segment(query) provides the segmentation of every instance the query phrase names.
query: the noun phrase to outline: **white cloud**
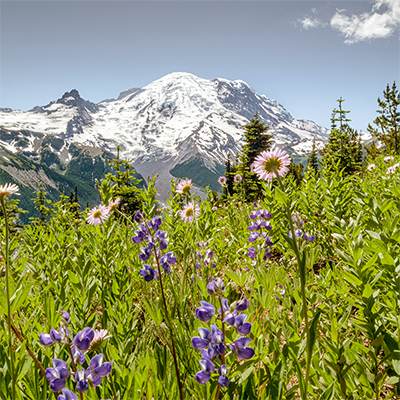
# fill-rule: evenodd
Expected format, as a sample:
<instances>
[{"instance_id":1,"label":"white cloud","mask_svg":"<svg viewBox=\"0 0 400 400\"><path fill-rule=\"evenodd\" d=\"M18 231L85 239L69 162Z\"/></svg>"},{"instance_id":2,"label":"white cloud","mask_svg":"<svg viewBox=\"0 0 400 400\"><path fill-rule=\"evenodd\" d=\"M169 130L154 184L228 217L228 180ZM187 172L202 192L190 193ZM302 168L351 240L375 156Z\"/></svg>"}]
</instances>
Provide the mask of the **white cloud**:
<instances>
[{"instance_id":1,"label":"white cloud","mask_svg":"<svg viewBox=\"0 0 400 400\"><path fill-rule=\"evenodd\" d=\"M370 39L386 38L392 35L400 26L400 0L375 0L371 11L369 12L357 15L346 15L344 10L337 10L330 22L331 27L341 32L345 37L345 43L354 43Z\"/></svg>"},{"instance_id":2,"label":"white cloud","mask_svg":"<svg viewBox=\"0 0 400 400\"><path fill-rule=\"evenodd\" d=\"M325 26L326 24L320 20L316 17L305 17L299 21L304 29L306 30L313 29Z\"/></svg>"}]
</instances>

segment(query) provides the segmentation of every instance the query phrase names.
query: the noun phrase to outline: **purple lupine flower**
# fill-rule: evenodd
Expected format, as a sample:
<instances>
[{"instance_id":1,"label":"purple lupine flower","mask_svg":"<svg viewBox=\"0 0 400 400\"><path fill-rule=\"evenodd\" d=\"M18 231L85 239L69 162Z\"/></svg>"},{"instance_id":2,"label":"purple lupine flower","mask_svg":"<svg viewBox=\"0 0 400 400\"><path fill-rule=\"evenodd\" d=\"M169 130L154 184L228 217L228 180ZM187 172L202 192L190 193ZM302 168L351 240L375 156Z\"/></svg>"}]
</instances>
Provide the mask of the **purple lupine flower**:
<instances>
[{"instance_id":1,"label":"purple lupine flower","mask_svg":"<svg viewBox=\"0 0 400 400\"><path fill-rule=\"evenodd\" d=\"M244 297L236 303L236 305L235 309L238 311L242 311L246 310L249 306L249 300L245 297Z\"/></svg>"},{"instance_id":2,"label":"purple lupine flower","mask_svg":"<svg viewBox=\"0 0 400 400\"><path fill-rule=\"evenodd\" d=\"M225 364L224 364L220 366L219 371L219 375L220 373L218 380L219 385L224 386L228 386L230 382L228 378L226 376L227 372L227 368L226 368Z\"/></svg>"},{"instance_id":3,"label":"purple lupine flower","mask_svg":"<svg viewBox=\"0 0 400 400\"><path fill-rule=\"evenodd\" d=\"M195 378L200 384L204 384L208 382L211 376L211 373L215 370L215 366L212 361L208 358L202 358L199 362L202 368L202 370L197 373L196 372Z\"/></svg>"},{"instance_id":4,"label":"purple lupine flower","mask_svg":"<svg viewBox=\"0 0 400 400\"><path fill-rule=\"evenodd\" d=\"M132 241L136 243L142 243L146 236L146 233L142 230L140 229L136 231L134 236L132 237Z\"/></svg>"},{"instance_id":5,"label":"purple lupine flower","mask_svg":"<svg viewBox=\"0 0 400 400\"><path fill-rule=\"evenodd\" d=\"M99 354L90 359L90 364L88 370L89 372L88 377L92 382L95 387L101 384L101 380L105 377L110 374L112 367L112 362L103 362L103 354Z\"/></svg>"},{"instance_id":6,"label":"purple lupine flower","mask_svg":"<svg viewBox=\"0 0 400 400\"><path fill-rule=\"evenodd\" d=\"M222 279L218 277L217 278L213 278L207 285L207 290L209 294L214 294L221 290L221 293L224 289L224 283Z\"/></svg>"},{"instance_id":7,"label":"purple lupine flower","mask_svg":"<svg viewBox=\"0 0 400 400\"><path fill-rule=\"evenodd\" d=\"M295 232L295 237L299 238L302 237L303 234L301 230L300 229L296 229Z\"/></svg>"},{"instance_id":8,"label":"purple lupine flower","mask_svg":"<svg viewBox=\"0 0 400 400\"><path fill-rule=\"evenodd\" d=\"M82 393L88 390L89 386L89 384L87 374L85 370L80 370L75 373L76 389L77 391Z\"/></svg>"},{"instance_id":9,"label":"purple lupine flower","mask_svg":"<svg viewBox=\"0 0 400 400\"><path fill-rule=\"evenodd\" d=\"M197 308L195 312L198 319L204 322L208 322L212 317L215 313L215 309L213 305L205 301L200 301L201 305L201 306Z\"/></svg>"},{"instance_id":10,"label":"purple lupine flower","mask_svg":"<svg viewBox=\"0 0 400 400\"><path fill-rule=\"evenodd\" d=\"M140 210L137 210L134 215L134 220L139 223L143 220L143 215Z\"/></svg>"},{"instance_id":11,"label":"purple lupine flower","mask_svg":"<svg viewBox=\"0 0 400 400\"><path fill-rule=\"evenodd\" d=\"M245 314L239 314L235 319L234 325L237 330L238 333L242 335L247 335L250 333L251 327L252 326L250 323L246 322L245 321L247 317Z\"/></svg>"},{"instance_id":12,"label":"purple lupine flower","mask_svg":"<svg viewBox=\"0 0 400 400\"><path fill-rule=\"evenodd\" d=\"M259 237L259 233L257 232L252 232L249 236L248 240L249 242L253 242Z\"/></svg>"},{"instance_id":13,"label":"purple lupine flower","mask_svg":"<svg viewBox=\"0 0 400 400\"><path fill-rule=\"evenodd\" d=\"M69 312L65 311L62 312L62 317L64 321L68 324L70 323L70 316Z\"/></svg>"},{"instance_id":14,"label":"purple lupine flower","mask_svg":"<svg viewBox=\"0 0 400 400\"><path fill-rule=\"evenodd\" d=\"M156 279L157 275L157 272L152 268L149 265L145 264L143 270L142 268L139 272L140 274L144 279L144 280L148 282L154 279Z\"/></svg>"},{"instance_id":15,"label":"purple lupine flower","mask_svg":"<svg viewBox=\"0 0 400 400\"><path fill-rule=\"evenodd\" d=\"M258 215L259 217L258 210L253 210L250 214L250 219L254 220L257 219Z\"/></svg>"},{"instance_id":16,"label":"purple lupine flower","mask_svg":"<svg viewBox=\"0 0 400 400\"><path fill-rule=\"evenodd\" d=\"M57 359L53 359L53 368L46 368L45 375L50 387L53 392L58 392L65 387L67 378L69 377L69 372L66 363L62 360Z\"/></svg>"},{"instance_id":17,"label":"purple lupine flower","mask_svg":"<svg viewBox=\"0 0 400 400\"><path fill-rule=\"evenodd\" d=\"M142 261L147 261L150 257L151 253L151 249L149 245L148 247L141 248L141 253L139 255L139 259Z\"/></svg>"},{"instance_id":18,"label":"purple lupine flower","mask_svg":"<svg viewBox=\"0 0 400 400\"><path fill-rule=\"evenodd\" d=\"M266 234L264 235L263 235L265 239L265 245L268 246L272 246L273 244L273 243L270 237Z\"/></svg>"},{"instance_id":19,"label":"purple lupine flower","mask_svg":"<svg viewBox=\"0 0 400 400\"><path fill-rule=\"evenodd\" d=\"M168 274L171 270L170 266L176 264L176 258L174 254L170 251L163 255L160 259L160 263L164 270L165 270Z\"/></svg>"},{"instance_id":20,"label":"purple lupine flower","mask_svg":"<svg viewBox=\"0 0 400 400\"><path fill-rule=\"evenodd\" d=\"M62 337L60 333L61 332L59 332L53 328L51 328L50 333L50 335L53 341L56 342L61 342Z\"/></svg>"},{"instance_id":21,"label":"purple lupine flower","mask_svg":"<svg viewBox=\"0 0 400 400\"><path fill-rule=\"evenodd\" d=\"M160 226L161 226L162 222L162 220L160 216L156 216L154 217L153 217L149 224L151 228L155 231L157 231Z\"/></svg>"},{"instance_id":22,"label":"purple lupine flower","mask_svg":"<svg viewBox=\"0 0 400 400\"><path fill-rule=\"evenodd\" d=\"M315 235L310 235L306 233L304 233L303 237L306 241L310 242L314 242L315 240Z\"/></svg>"},{"instance_id":23,"label":"purple lupine flower","mask_svg":"<svg viewBox=\"0 0 400 400\"><path fill-rule=\"evenodd\" d=\"M76 394L70 391L69 389L63 388L62 390L62 394L60 394L57 398L57 400L77 400L77 398Z\"/></svg>"},{"instance_id":24,"label":"purple lupine flower","mask_svg":"<svg viewBox=\"0 0 400 400\"><path fill-rule=\"evenodd\" d=\"M79 332L78 333L73 339L73 343L79 350L84 351L88 350L92 341L94 337L94 331L93 329L89 327L85 327L84 329Z\"/></svg>"},{"instance_id":25,"label":"purple lupine flower","mask_svg":"<svg viewBox=\"0 0 400 400\"><path fill-rule=\"evenodd\" d=\"M218 309L218 312L221 316L223 312L224 313L225 313L230 311L230 307L227 299L226 298L222 298L221 300L222 308Z\"/></svg>"},{"instance_id":26,"label":"purple lupine flower","mask_svg":"<svg viewBox=\"0 0 400 400\"><path fill-rule=\"evenodd\" d=\"M243 360L248 359L254 356L254 351L251 347L247 347L248 343L252 340L249 338L243 337L233 342L234 343L230 345L231 350L234 351L237 356L239 360Z\"/></svg>"},{"instance_id":27,"label":"purple lupine flower","mask_svg":"<svg viewBox=\"0 0 400 400\"><path fill-rule=\"evenodd\" d=\"M255 222L253 223L252 224L248 226L248 230L250 231L254 231L259 229L258 223Z\"/></svg>"},{"instance_id":28,"label":"purple lupine flower","mask_svg":"<svg viewBox=\"0 0 400 400\"><path fill-rule=\"evenodd\" d=\"M72 356L74 360L75 363L83 364L85 361L85 357L83 353L78 349L76 345L72 344L71 347Z\"/></svg>"},{"instance_id":29,"label":"purple lupine flower","mask_svg":"<svg viewBox=\"0 0 400 400\"><path fill-rule=\"evenodd\" d=\"M50 334L45 333L41 333L39 336L39 341L42 345L47 346L51 346L54 342Z\"/></svg>"},{"instance_id":30,"label":"purple lupine flower","mask_svg":"<svg viewBox=\"0 0 400 400\"><path fill-rule=\"evenodd\" d=\"M221 355L225 353L224 336L222 331L218 329L216 325L213 324L211 327L211 331L210 338L211 348L215 354Z\"/></svg>"},{"instance_id":31,"label":"purple lupine flower","mask_svg":"<svg viewBox=\"0 0 400 400\"><path fill-rule=\"evenodd\" d=\"M250 247L248 250L248 257L252 259L255 259L256 257L256 249L254 247Z\"/></svg>"},{"instance_id":32,"label":"purple lupine flower","mask_svg":"<svg viewBox=\"0 0 400 400\"><path fill-rule=\"evenodd\" d=\"M211 340L211 333L208 329L204 328L200 328L198 329L200 337L193 337L192 340L192 345L195 349L199 350L204 349L208 346Z\"/></svg>"},{"instance_id":33,"label":"purple lupine flower","mask_svg":"<svg viewBox=\"0 0 400 400\"><path fill-rule=\"evenodd\" d=\"M235 319L237 315L237 311L235 310L232 312L227 314L224 319L223 321L227 323L228 325L233 326L235 322Z\"/></svg>"},{"instance_id":34,"label":"purple lupine flower","mask_svg":"<svg viewBox=\"0 0 400 400\"><path fill-rule=\"evenodd\" d=\"M262 217L265 219L269 219L273 216L272 215L268 210L261 210L260 215Z\"/></svg>"}]
</instances>

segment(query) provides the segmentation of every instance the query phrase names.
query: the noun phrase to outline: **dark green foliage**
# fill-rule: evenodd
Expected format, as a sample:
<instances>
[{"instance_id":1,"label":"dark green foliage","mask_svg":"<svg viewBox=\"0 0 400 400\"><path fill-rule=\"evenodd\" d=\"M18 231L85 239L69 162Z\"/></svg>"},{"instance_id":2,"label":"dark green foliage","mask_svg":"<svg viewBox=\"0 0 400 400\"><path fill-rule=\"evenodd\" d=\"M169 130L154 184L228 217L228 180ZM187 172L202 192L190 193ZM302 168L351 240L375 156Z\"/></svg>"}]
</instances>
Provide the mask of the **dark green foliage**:
<instances>
[{"instance_id":1,"label":"dark green foliage","mask_svg":"<svg viewBox=\"0 0 400 400\"><path fill-rule=\"evenodd\" d=\"M243 178L242 185L247 200L252 200L260 195L261 191L259 181L256 175L251 170L251 166L255 159L262 151L269 150L272 144L272 135L268 130L268 126L263 122L257 114L256 114L252 120L244 127L244 142L240 158L240 164L238 169Z\"/></svg>"},{"instance_id":2,"label":"dark green foliage","mask_svg":"<svg viewBox=\"0 0 400 400\"><path fill-rule=\"evenodd\" d=\"M224 174L224 165L217 165L214 170L210 170L205 164L203 160L196 158L194 158L177 165L169 171L171 175L177 178L185 178L190 177L195 185L202 187L209 186L214 190L220 190L220 186L217 181L217 177Z\"/></svg>"},{"instance_id":3,"label":"dark green foliage","mask_svg":"<svg viewBox=\"0 0 400 400\"><path fill-rule=\"evenodd\" d=\"M289 169L289 176L290 174L293 178L296 185L300 185L303 179L304 171L304 169L303 164L299 163L291 162Z\"/></svg>"},{"instance_id":4,"label":"dark green foliage","mask_svg":"<svg viewBox=\"0 0 400 400\"><path fill-rule=\"evenodd\" d=\"M36 192L36 196L33 201L35 206L35 209L39 217L35 218L31 218L32 221L35 222L37 221L41 223L45 223L51 215L52 209L51 204L52 206L52 202L51 200L47 198L46 192L42 190L40 190Z\"/></svg>"},{"instance_id":5,"label":"dark green foliage","mask_svg":"<svg viewBox=\"0 0 400 400\"><path fill-rule=\"evenodd\" d=\"M135 211L141 208L140 186L144 183L137 178L137 174L131 163L127 160L121 159L119 155L119 149L118 149L116 159L111 160L109 164L113 172L106 173L105 178L98 182L98 188L103 204L108 204L110 201L118 199L120 200L119 209L124 213L128 215L133 215Z\"/></svg>"},{"instance_id":6,"label":"dark green foliage","mask_svg":"<svg viewBox=\"0 0 400 400\"><path fill-rule=\"evenodd\" d=\"M391 87L388 83L383 93L383 98L378 98L378 111L377 109L378 116L374 119L373 123L368 125L368 130L371 134L374 140L383 145L386 153L393 154L400 154L400 94L395 82L394 81Z\"/></svg>"},{"instance_id":7,"label":"dark green foliage","mask_svg":"<svg viewBox=\"0 0 400 400\"><path fill-rule=\"evenodd\" d=\"M225 164L225 170L226 184L223 189L223 192L224 196L230 196L234 194L234 179L235 171L234 166L233 168L229 155Z\"/></svg>"},{"instance_id":8,"label":"dark green foliage","mask_svg":"<svg viewBox=\"0 0 400 400\"><path fill-rule=\"evenodd\" d=\"M344 175L350 175L359 172L361 168L363 155L360 135L357 131L350 127L349 123L351 120L346 116L350 111L344 110L342 105L344 100L341 98L337 100L339 107L334 109L332 114L331 123L332 128L330 132L328 142L323 151L323 163L326 170L331 171L342 171Z\"/></svg>"},{"instance_id":9,"label":"dark green foliage","mask_svg":"<svg viewBox=\"0 0 400 400\"><path fill-rule=\"evenodd\" d=\"M316 145L315 138L314 138L311 151L308 158L307 163L307 169L310 170L315 173L318 173L319 169L318 152Z\"/></svg>"}]
</instances>

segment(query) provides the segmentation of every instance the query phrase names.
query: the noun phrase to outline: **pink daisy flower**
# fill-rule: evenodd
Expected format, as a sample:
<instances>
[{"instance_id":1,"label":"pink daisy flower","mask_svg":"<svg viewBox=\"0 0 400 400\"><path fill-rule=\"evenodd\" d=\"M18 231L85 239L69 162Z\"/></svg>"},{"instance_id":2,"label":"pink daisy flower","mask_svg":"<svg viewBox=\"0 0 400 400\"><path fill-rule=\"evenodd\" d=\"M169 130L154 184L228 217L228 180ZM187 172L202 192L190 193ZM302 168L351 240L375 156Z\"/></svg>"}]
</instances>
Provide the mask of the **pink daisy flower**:
<instances>
[{"instance_id":1,"label":"pink daisy flower","mask_svg":"<svg viewBox=\"0 0 400 400\"><path fill-rule=\"evenodd\" d=\"M3 185L0 185L0 198L5 198L14 194L17 195L19 195L19 190L18 186L14 184L7 183Z\"/></svg>"},{"instance_id":2,"label":"pink daisy flower","mask_svg":"<svg viewBox=\"0 0 400 400\"><path fill-rule=\"evenodd\" d=\"M394 174L399 167L400 165L400 163L398 163L388 168L387 169L386 173L389 175L390 175Z\"/></svg>"},{"instance_id":3,"label":"pink daisy flower","mask_svg":"<svg viewBox=\"0 0 400 400\"><path fill-rule=\"evenodd\" d=\"M190 179L184 179L186 180L182 180L177 184L176 188L176 192L180 194L189 194L190 191L193 185L192 184L192 180Z\"/></svg>"},{"instance_id":4,"label":"pink daisy flower","mask_svg":"<svg viewBox=\"0 0 400 400\"><path fill-rule=\"evenodd\" d=\"M196 218L198 217L200 213L200 209L198 205L193 202L189 202L180 212L180 215L183 221L187 222L191 222Z\"/></svg>"},{"instance_id":5,"label":"pink daisy flower","mask_svg":"<svg viewBox=\"0 0 400 400\"><path fill-rule=\"evenodd\" d=\"M239 183L242 182L242 176L240 174L236 174L234 177L234 181L235 183Z\"/></svg>"},{"instance_id":6,"label":"pink daisy flower","mask_svg":"<svg viewBox=\"0 0 400 400\"><path fill-rule=\"evenodd\" d=\"M218 178L218 182L221 186L225 186L227 182L227 178L225 176L221 176Z\"/></svg>"},{"instance_id":7,"label":"pink daisy flower","mask_svg":"<svg viewBox=\"0 0 400 400\"><path fill-rule=\"evenodd\" d=\"M384 158L384 162L387 163L394 161L394 157L392 156L387 156L385 157Z\"/></svg>"},{"instance_id":8,"label":"pink daisy flower","mask_svg":"<svg viewBox=\"0 0 400 400\"><path fill-rule=\"evenodd\" d=\"M282 177L287 174L289 170L289 166L291 162L289 156L286 152L279 149L275 149L268 151L264 151L258 155L252 165L253 167L253 171L257 174L259 178L263 180L270 181L277 177Z\"/></svg>"},{"instance_id":9,"label":"pink daisy flower","mask_svg":"<svg viewBox=\"0 0 400 400\"><path fill-rule=\"evenodd\" d=\"M114 210L118 207L121 202L122 201L118 198L109 202L107 208L108 208L110 212Z\"/></svg>"},{"instance_id":10,"label":"pink daisy flower","mask_svg":"<svg viewBox=\"0 0 400 400\"><path fill-rule=\"evenodd\" d=\"M103 205L99 205L98 207L95 207L90 210L87 219L87 223L91 224L92 225L97 225L101 224L108 219L110 215L110 211L109 208Z\"/></svg>"}]
</instances>

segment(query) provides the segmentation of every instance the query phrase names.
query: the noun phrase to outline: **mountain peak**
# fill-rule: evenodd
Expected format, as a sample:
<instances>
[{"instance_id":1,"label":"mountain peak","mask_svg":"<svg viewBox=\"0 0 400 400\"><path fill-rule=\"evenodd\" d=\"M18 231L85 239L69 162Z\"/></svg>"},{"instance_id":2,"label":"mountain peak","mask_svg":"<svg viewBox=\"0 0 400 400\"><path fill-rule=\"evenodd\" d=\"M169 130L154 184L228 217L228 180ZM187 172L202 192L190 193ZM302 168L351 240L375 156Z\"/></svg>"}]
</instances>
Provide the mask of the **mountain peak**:
<instances>
[{"instance_id":1,"label":"mountain peak","mask_svg":"<svg viewBox=\"0 0 400 400\"><path fill-rule=\"evenodd\" d=\"M65 92L61 98L61 100L65 100L71 98L75 100L80 99L81 99L81 97L78 90L76 89L72 89L72 90Z\"/></svg>"}]
</instances>

